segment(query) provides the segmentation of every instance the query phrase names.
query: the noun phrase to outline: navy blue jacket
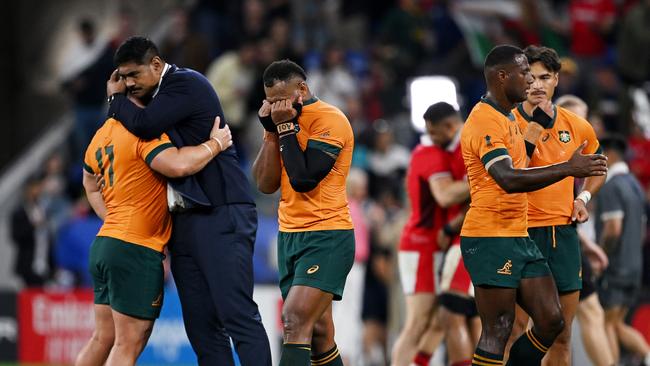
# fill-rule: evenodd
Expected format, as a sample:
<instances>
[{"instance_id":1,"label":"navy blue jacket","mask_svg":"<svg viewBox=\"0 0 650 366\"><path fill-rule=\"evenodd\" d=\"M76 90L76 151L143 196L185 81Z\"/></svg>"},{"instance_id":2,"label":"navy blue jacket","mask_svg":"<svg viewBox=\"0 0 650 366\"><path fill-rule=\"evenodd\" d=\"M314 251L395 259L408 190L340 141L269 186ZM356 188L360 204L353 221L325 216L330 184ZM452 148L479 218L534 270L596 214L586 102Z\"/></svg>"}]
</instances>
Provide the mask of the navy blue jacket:
<instances>
[{"instance_id":1,"label":"navy blue jacket","mask_svg":"<svg viewBox=\"0 0 650 366\"><path fill-rule=\"evenodd\" d=\"M171 65L167 73L163 76L158 93L143 110L132 103L123 95L116 95L109 108L108 115L118 120L132 133L140 138L148 140L159 137L163 132L168 134L173 144L178 147L197 145L207 141L216 116L220 116L224 126L225 120L218 97L213 88L206 78L196 71ZM217 207L225 204L254 203L250 193L249 183L243 171L240 167L234 146L231 146L208 163L204 169L192 176L168 180L181 195L201 205Z\"/></svg>"}]
</instances>

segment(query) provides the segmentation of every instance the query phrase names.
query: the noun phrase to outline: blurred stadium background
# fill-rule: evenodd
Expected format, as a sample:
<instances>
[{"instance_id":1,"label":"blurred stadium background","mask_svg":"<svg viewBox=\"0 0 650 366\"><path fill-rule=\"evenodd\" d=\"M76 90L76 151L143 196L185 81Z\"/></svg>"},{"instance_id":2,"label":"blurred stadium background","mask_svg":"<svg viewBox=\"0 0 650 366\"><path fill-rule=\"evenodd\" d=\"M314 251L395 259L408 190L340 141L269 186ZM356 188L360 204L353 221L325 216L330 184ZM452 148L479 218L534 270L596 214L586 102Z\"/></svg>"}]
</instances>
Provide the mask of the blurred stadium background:
<instances>
[{"instance_id":1,"label":"blurred stadium background","mask_svg":"<svg viewBox=\"0 0 650 366\"><path fill-rule=\"evenodd\" d=\"M66 0L51 1L7 0L0 15L0 135L5 136L0 153L0 363L69 364L92 332L92 292L86 268L89 246L101 223L84 200L81 184L81 153L98 125L105 120L105 82L112 69L112 53L128 35L145 34L158 44L166 61L201 71L210 79L218 93L245 169L249 169L263 134L255 115L263 97L261 72L273 59L292 58L308 71L308 83L315 94L345 111L354 128L356 141L350 199L366 211L356 228L366 240L358 240L356 263L348 281L344 303L335 307L338 342L352 365L382 365L403 321L403 298L397 277L395 253L400 231L408 214L403 182L411 148L420 140L419 126L412 124L411 107L449 98L465 116L484 92L482 60L493 44L541 44L555 48L564 59L556 97L570 92L584 98L590 106L590 120L598 132L620 132L628 138L630 167L650 194L650 0L256 0L210 1L139 0L127 1ZM277 196L256 194L260 217L255 256L256 295L277 358L277 345L281 343L275 250ZM139 365L187 365L197 363L184 334L179 304L170 278L162 315ZM628 320L650 340L650 269L644 273L644 289ZM411 82L422 76L441 76L429 93ZM589 365L576 335L574 365ZM451 86L451 92L435 95L436 86ZM650 246L644 245L644 259L650 264ZM626 356L626 365L638 361ZM433 363L441 366L441 355Z\"/></svg>"}]
</instances>

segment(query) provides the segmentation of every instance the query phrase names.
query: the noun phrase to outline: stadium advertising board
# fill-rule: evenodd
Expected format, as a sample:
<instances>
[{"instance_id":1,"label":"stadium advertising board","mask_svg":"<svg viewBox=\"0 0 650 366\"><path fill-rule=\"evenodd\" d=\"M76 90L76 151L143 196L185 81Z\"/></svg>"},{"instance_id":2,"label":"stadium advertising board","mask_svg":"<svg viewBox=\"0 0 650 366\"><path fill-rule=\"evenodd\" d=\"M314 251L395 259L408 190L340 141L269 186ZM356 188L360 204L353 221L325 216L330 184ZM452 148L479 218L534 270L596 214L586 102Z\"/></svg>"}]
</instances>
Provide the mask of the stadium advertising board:
<instances>
[{"instance_id":1,"label":"stadium advertising board","mask_svg":"<svg viewBox=\"0 0 650 366\"><path fill-rule=\"evenodd\" d=\"M15 361L17 357L18 327L16 312L16 294L13 292L0 292L0 362L11 361Z\"/></svg>"},{"instance_id":2,"label":"stadium advertising board","mask_svg":"<svg viewBox=\"0 0 650 366\"><path fill-rule=\"evenodd\" d=\"M48 292L38 289L30 289L20 292L18 301L19 307L19 326L20 338L18 346L19 354L19 361L33 363L71 364L81 349L89 339L94 329L93 294L91 290L81 290L69 292Z\"/></svg>"}]
</instances>

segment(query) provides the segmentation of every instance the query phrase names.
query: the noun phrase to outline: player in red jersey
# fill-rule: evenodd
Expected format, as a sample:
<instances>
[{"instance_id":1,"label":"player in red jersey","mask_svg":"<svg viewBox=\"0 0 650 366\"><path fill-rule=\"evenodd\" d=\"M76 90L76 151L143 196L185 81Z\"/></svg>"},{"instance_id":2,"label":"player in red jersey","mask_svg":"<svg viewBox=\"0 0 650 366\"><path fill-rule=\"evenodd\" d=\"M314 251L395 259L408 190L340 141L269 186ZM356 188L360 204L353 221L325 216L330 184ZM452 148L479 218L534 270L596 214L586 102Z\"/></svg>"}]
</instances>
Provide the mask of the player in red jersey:
<instances>
[{"instance_id":1,"label":"player in red jersey","mask_svg":"<svg viewBox=\"0 0 650 366\"><path fill-rule=\"evenodd\" d=\"M435 349L443 335L442 329L435 326L434 321L436 297L436 254L441 252L437 242L437 234L447 222L447 208L464 201L469 197L468 185L465 180L454 181L451 172L448 146L453 152L458 144L458 133L463 122L451 105L441 102L430 106L424 115L426 130L434 145L418 145L413 151L407 175L407 188L411 209L411 214L401 236L398 258L401 282L406 298L406 318L405 325L392 351L393 366L409 365L412 361L416 364L426 364L431 356L430 352L416 352L420 350Z\"/></svg>"}]
</instances>

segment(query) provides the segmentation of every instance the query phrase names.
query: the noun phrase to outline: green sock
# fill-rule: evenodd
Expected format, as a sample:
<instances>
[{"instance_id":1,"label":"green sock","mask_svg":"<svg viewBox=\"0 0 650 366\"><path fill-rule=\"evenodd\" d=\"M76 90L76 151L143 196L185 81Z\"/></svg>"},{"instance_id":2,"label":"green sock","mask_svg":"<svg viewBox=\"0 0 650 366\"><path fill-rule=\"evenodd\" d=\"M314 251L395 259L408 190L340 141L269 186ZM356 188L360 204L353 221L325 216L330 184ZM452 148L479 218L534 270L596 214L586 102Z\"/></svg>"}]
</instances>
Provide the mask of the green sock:
<instances>
[{"instance_id":1,"label":"green sock","mask_svg":"<svg viewBox=\"0 0 650 366\"><path fill-rule=\"evenodd\" d=\"M305 344L285 343L282 347L282 354L279 366L310 366L311 345Z\"/></svg>"},{"instance_id":2,"label":"green sock","mask_svg":"<svg viewBox=\"0 0 650 366\"><path fill-rule=\"evenodd\" d=\"M338 349L335 344L332 349L324 353L317 355L311 357L311 366L344 366Z\"/></svg>"},{"instance_id":3,"label":"green sock","mask_svg":"<svg viewBox=\"0 0 650 366\"><path fill-rule=\"evenodd\" d=\"M531 329L528 329L524 334L517 339L511 348L508 362L507 362L506 366L533 365L541 365L541 362L548 349L552 344L545 344L541 341L540 337L535 335Z\"/></svg>"},{"instance_id":4,"label":"green sock","mask_svg":"<svg viewBox=\"0 0 650 366\"><path fill-rule=\"evenodd\" d=\"M485 366L492 366L490 365L499 366L503 366L503 354L499 355L493 354L478 348L476 348L475 352L472 359L472 365Z\"/></svg>"}]
</instances>

